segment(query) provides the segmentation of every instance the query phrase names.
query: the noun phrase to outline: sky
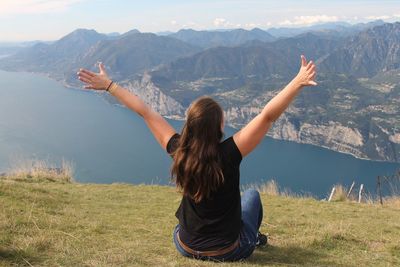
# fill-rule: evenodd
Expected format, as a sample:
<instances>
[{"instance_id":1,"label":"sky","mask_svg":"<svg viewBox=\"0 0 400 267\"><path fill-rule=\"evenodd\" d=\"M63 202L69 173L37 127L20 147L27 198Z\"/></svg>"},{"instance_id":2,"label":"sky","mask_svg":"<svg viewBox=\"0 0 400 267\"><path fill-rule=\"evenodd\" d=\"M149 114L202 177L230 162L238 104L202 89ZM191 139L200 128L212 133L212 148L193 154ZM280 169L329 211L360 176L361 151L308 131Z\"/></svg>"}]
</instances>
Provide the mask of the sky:
<instances>
[{"instance_id":1,"label":"sky","mask_svg":"<svg viewBox=\"0 0 400 267\"><path fill-rule=\"evenodd\" d=\"M116 32L122 33L134 29L146 32L176 31L183 28L192 28L198 30L207 30L240 28L251 29L255 27L266 29L273 27L298 27L327 22L345 21L351 23L366 22L379 19L389 22L400 21L400 0L312 0L308 1L294 0L202 0L195 1L185 0L89 0L0 0L0 42L40 40L56 40L78 28L94 29L99 32L105 33Z\"/></svg>"}]
</instances>

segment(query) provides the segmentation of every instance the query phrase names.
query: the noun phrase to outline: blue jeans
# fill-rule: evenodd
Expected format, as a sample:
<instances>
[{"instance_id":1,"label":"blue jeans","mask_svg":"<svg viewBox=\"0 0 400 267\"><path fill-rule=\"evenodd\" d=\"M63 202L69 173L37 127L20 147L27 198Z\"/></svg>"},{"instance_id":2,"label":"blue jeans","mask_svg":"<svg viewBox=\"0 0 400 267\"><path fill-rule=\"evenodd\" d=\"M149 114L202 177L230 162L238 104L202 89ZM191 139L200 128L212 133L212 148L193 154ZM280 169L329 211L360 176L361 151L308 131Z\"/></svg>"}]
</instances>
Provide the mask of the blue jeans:
<instances>
[{"instance_id":1,"label":"blue jeans","mask_svg":"<svg viewBox=\"0 0 400 267\"><path fill-rule=\"evenodd\" d=\"M256 246L257 236L263 217L263 210L259 192L253 189L247 189L241 197L242 215L242 226L239 237L239 247L228 253L223 255L210 257L208 256L200 256L191 254L185 251L180 245L176 236L180 227L179 223L176 227L173 234L173 238L176 248L184 256L201 260L224 261L239 261L248 258L253 252Z\"/></svg>"}]
</instances>

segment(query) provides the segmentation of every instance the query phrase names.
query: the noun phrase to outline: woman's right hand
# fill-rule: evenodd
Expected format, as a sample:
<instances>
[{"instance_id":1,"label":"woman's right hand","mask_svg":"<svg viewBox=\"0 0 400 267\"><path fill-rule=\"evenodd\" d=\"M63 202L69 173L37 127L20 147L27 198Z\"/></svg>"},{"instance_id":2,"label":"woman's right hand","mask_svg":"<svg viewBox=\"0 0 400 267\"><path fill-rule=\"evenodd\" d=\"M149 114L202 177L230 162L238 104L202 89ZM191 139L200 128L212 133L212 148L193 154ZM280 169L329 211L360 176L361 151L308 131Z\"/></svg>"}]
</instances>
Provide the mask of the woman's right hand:
<instances>
[{"instance_id":1,"label":"woman's right hand","mask_svg":"<svg viewBox=\"0 0 400 267\"><path fill-rule=\"evenodd\" d=\"M299 71L299 72L295 78L295 81L301 85L299 86L316 86L317 84L315 81L316 71L316 67L312 60L308 62L308 64L304 55L301 55L301 67Z\"/></svg>"},{"instance_id":2,"label":"woman's right hand","mask_svg":"<svg viewBox=\"0 0 400 267\"><path fill-rule=\"evenodd\" d=\"M111 83L112 82L109 78L105 70L105 66L101 63L99 63L99 73L94 73L88 70L84 69L80 69L77 74L79 80L85 83L85 84L84 88L88 89L101 90L106 90Z\"/></svg>"}]
</instances>

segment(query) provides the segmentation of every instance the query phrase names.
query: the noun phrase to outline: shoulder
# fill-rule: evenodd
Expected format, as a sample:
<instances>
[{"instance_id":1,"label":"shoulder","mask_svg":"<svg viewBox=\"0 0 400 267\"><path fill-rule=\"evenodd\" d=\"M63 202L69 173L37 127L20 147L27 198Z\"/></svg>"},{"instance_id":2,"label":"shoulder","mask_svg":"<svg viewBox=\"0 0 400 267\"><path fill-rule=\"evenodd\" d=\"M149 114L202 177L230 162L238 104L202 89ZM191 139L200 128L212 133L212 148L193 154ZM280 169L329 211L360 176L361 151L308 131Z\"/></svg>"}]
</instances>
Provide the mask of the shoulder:
<instances>
[{"instance_id":1,"label":"shoulder","mask_svg":"<svg viewBox=\"0 0 400 267\"><path fill-rule=\"evenodd\" d=\"M175 151L177 149L180 137L180 134L176 133L170 138L170 139L167 144L166 149L167 153L169 154L173 154Z\"/></svg>"},{"instance_id":2,"label":"shoulder","mask_svg":"<svg viewBox=\"0 0 400 267\"><path fill-rule=\"evenodd\" d=\"M233 163L239 165L242 159L242 155L233 138L233 136L231 136L226 139L220 144L222 152L230 158Z\"/></svg>"}]
</instances>

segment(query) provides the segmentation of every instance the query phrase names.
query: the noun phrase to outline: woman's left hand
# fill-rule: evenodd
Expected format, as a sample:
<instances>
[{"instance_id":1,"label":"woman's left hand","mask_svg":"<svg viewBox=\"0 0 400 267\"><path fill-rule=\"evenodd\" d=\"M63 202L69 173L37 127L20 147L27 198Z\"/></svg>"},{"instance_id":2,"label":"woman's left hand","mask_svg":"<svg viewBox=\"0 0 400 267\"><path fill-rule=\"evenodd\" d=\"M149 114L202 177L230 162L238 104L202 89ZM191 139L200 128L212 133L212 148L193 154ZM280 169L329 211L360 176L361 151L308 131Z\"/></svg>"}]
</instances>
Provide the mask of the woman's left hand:
<instances>
[{"instance_id":1,"label":"woman's left hand","mask_svg":"<svg viewBox=\"0 0 400 267\"><path fill-rule=\"evenodd\" d=\"M106 90L111 83L112 82L109 78L105 70L105 66L101 63L99 63L99 73L94 73L88 70L84 69L80 69L77 74L78 75L78 79L86 84L84 88L88 89L101 90Z\"/></svg>"},{"instance_id":2,"label":"woman's left hand","mask_svg":"<svg viewBox=\"0 0 400 267\"><path fill-rule=\"evenodd\" d=\"M302 86L315 86L318 84L315 82L316 72L316 67L312 60L308 62L303 54L301 57L301 66L299 72L295 78L296 82L297 82Z\"/></svg>"}]
</instances>

